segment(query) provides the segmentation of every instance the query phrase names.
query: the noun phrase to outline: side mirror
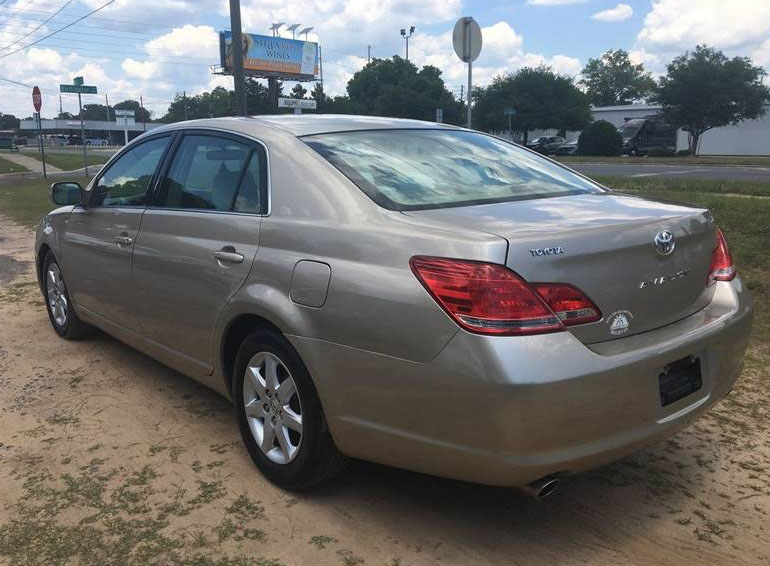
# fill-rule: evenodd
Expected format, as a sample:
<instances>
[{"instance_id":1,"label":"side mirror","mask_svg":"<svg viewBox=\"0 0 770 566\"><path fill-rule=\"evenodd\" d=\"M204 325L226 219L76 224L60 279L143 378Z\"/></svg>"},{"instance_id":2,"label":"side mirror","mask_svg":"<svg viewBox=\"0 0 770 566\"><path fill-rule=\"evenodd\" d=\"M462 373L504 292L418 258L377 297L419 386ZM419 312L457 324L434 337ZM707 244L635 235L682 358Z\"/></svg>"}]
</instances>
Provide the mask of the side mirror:
<instances>
[{"instance_id":1,"label":"side mirror","mask_svg":"<svg viewBox=\"0 0 770 566\"><path fill-rule=\"evenodd\" d=\"M83 197L83 189L77 182L59 182L51 185L50 190L50 200L55 204L61 206L81 204Z\"/></svg>"}]
</instances>

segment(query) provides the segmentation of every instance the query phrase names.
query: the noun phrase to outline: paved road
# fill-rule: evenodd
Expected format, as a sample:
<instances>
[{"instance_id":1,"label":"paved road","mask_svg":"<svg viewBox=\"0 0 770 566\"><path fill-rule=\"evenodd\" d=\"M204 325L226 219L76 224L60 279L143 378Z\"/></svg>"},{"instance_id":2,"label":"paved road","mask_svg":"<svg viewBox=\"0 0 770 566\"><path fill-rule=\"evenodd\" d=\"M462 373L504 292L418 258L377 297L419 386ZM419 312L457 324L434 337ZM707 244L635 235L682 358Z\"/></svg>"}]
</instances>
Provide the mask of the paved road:
<instances>
[{"instance_id":1,"label":"paved road","mask_svg":"<svg viewBox=\"0 0 770 566\"><path fill-rule=\"evenodd\" d=\"M770 181L770 167L730 166L708 165L679 165L604 163L566 163L566 165L588 176L615 176L639 178L683 178L692 179Z\"/></svg>"}]
</instances>

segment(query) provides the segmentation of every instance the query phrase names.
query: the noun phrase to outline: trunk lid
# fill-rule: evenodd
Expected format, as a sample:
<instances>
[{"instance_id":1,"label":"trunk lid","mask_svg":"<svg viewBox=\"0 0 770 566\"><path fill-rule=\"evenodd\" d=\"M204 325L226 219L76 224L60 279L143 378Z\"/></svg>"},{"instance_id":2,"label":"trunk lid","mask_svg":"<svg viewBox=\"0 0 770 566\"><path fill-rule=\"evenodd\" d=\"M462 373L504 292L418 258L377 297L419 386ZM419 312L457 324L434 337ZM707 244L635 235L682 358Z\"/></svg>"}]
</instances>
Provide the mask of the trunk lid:
<instances>
[{"instance_id":1,"label":"trunk lid","mask_svg":"<svg viewBox=\"0 0 770 566\"><path fill-rule=\"evenodd\" d=\"M707 286L708 271L715 242L715 230L711 216L706 210L634 197L608 193L593 195L581 195L464 207L404 212L409 216L426 221L478 229L504 238L509 242L506 265L531 283L544 282L569 283L581 289L602 311L601 321L567 328L579 339L587 344L615 339L651 330L684 318L703 308L711 301L714 286ZM656 234L669 231L674 236L675 248L669 255L660 254L655 243Z\"/></svg>"}]
</instances>

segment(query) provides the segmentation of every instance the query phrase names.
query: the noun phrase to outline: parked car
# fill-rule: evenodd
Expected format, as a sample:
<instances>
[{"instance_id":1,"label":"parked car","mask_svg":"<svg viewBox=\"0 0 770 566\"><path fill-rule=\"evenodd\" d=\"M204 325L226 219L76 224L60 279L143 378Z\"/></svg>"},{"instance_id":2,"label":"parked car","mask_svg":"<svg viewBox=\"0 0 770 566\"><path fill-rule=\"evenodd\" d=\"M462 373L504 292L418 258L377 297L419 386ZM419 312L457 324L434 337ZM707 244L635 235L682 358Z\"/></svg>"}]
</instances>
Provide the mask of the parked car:
<instances>
[{"instance_id":1,"label":"parked car","mask_svg":"<svg viewBox=\"0 0 770 566\"><path fill-rule=\"evenodd\" d=\"M552 154L558 156L564 156L577 155L578 151L578 137L561 145L552 151Z\"/></svg>"},{"instance_id":2,"label":"parked car","mask_svg":"<svg viewBox=\"0 0 770 566\"><path fill-rule=\"evenodd\" d=\"M89 146L107 146L108 144L106 139L98 138L87 138L86 141L86 145Z\"/></svg>"},{"instance_id":3,"label":"parked car","mask_svg":"<svg viewBox=\"0 0 770 566\"><path fill-rule=\"evenodd\" d=\"M546 136L542 137L537 137L527 144L528 148L543 154L547 155L557 148L565 143L565 138L558 136Z\"/></svg>"},{"instance_id":4,"label":"parked car","mask_svg":"<svg viewBox=\"0 0 770 566\"><path fill-rule=\"evenodd\" d=\"M534 152L483 133L434 123L363 116L286 115L189 121L157 128L135 139L113 157L85 189L71 182L53 184L50 195L59 208L43 217L36 235L36 268L53 329L64 338L84 337L93 325L232 399L243 440L257 467L273 482L290 489L312 486L338 473L350 457L486 484L523 487L539 497L551 492L561 477L610 462L675 433L728 393L740 373L752 321L752 300L738 276L725 240L708 210L616 194Z\"/></svg>"},{"instance_id":5,"label":"parked car","mask_svg":"<svg viewBox=\"0 0 770 566\"><path fill-rule=\"evenodd\" d=\"M652 150L664 150L669 151L673 154L676 150L677 129L657 118L638 118L626 120L618 129L623 139L623 153L630 155L645 155Z\"/></svg>"}]
</instances>

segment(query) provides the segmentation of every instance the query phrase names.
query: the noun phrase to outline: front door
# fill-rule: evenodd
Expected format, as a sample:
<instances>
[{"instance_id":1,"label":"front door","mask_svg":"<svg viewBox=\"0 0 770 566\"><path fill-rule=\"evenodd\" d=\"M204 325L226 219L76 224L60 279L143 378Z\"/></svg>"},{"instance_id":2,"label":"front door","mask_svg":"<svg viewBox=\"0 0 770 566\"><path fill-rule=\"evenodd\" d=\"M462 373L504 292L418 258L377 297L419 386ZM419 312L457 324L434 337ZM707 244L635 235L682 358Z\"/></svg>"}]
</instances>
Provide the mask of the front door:
<instances>
[{"instance_id":1,"label":"front door","mask_svg":"<svg viewBox=\"0 0 770 566\"><path fill-rule=\"evenodd\" d=\"M109 165L94 182L86 197L86 205L73 210L61 242L62 264L69 291L75 304L113 323L132 330L138 329L133 307L134 296L131 281L131 255L144 211L149 189L170 139L169 135L150 139L127 150Z\"/></svg>"},{"instance_id":2,"label":"front door","mask_svg":"<svg viewBox=\"0 0 770 566\"><path fill-rule=\"evenodd\" d=\"M135 290L142 298L139 310L143 335L179 357L178 361L209 373L213 366L212 337L217 319L229 298L242 286L248 275L257 251L261 216L266 212L267 184L266 153L260 144L239 137L192 131L184 134L175 151L167 173L160 182L153 202L145 213L134 250L133 278Z\"/></svg>"}]
</instances>

